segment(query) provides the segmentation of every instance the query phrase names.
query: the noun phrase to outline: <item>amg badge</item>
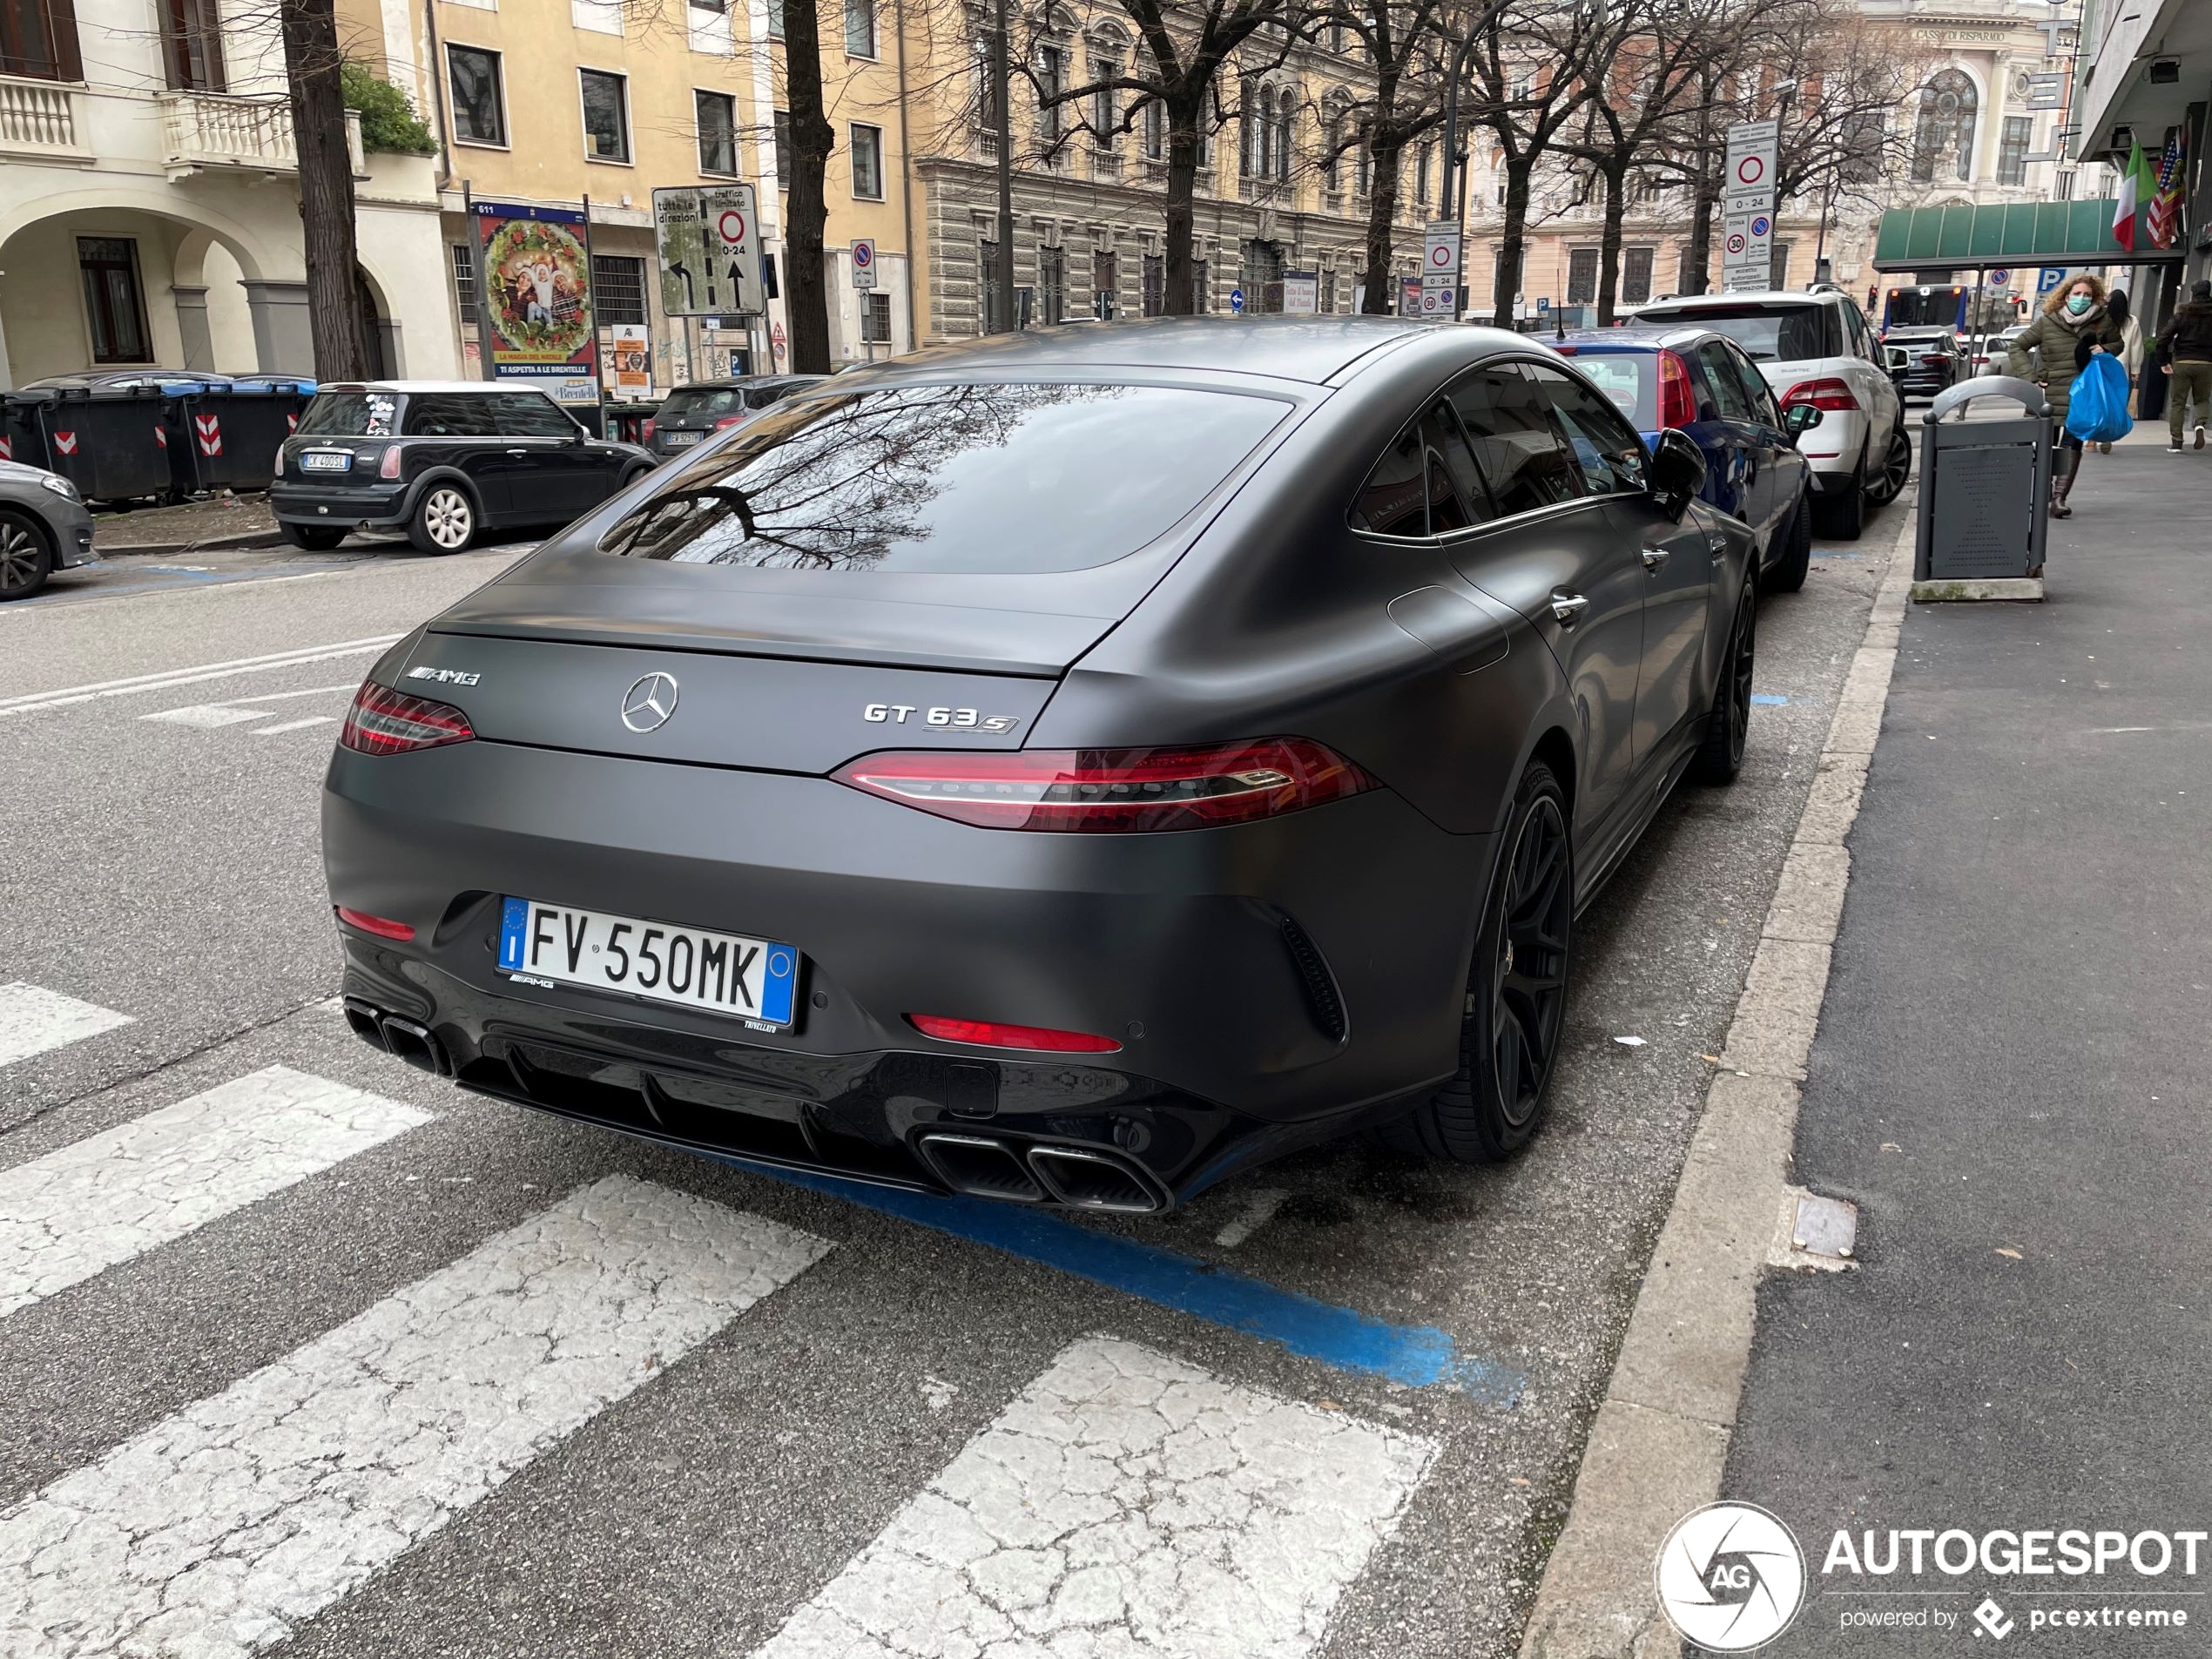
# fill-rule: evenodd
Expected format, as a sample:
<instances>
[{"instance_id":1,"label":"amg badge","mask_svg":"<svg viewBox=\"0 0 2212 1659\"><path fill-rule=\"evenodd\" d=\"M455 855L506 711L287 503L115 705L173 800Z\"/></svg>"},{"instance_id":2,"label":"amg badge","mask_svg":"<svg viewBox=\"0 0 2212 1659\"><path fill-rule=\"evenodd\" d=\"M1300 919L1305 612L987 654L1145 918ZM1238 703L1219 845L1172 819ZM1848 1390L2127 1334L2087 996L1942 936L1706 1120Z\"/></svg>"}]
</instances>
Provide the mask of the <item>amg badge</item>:
<instances>
[{"instance_id":1,"label":"amg badge","mask_svg":"<svg viewBox=\"0 0 2212 1659\"><path fill-rule=\"evenodd\" d=\"M983 716L973 708L929 707L872 702L864 706L863 719L872 723L907 724L917 712L924 717L919 724L935 728L972 730L995 734L1011 732L1021 723L1018 717Z\"/></svg>"}]
</instances>

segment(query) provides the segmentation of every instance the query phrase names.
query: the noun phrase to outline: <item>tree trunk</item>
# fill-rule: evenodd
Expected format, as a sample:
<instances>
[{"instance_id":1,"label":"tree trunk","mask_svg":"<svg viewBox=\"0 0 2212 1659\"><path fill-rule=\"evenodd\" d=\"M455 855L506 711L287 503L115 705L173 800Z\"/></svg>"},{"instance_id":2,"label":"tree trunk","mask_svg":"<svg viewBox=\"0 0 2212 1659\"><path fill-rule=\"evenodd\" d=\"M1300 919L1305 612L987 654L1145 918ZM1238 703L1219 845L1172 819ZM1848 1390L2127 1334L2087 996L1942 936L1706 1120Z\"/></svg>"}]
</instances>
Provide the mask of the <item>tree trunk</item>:
<instances>
[{"instance_id":1,"label":"tree trunk","mask_svg":"<svg viewBox=\"0 0 2212 1659\"><path fill-rule=\"evenodd\" d=\"M1193 314L1195 307L1193 231L1193 206L1198 157L1200 103L1166 100L1168 159L1165 198L1162 304L1163 314L1178 316Z\"/></svg>"},{"instance_id":2,"label":"tree trunk","mask_svg":"<svg viewBox=\"0 0 2212 1659\"><path fill-rule=\"evenodd\" d=\"M1625 167L1614 167L1604 170L1605 196L1602 235L1596 323L1601 328L1612 326L1618 292L1618 271L1622 239L1622 225L1625 210Z\"/></svg>"},{"instance_id":3,"label":"tree trunk","mask_svg":"<svg viewBox=\"0 0 2212 1659\"><path fill-rule=\"evenodd\" d=\"M341 60L333 0L280 0L280 25L287 74L298 165L307 304L315 375L320 380L358 380L368 377L365 319L358 271L354 189L341 78ZM273 363L266 368L280 369L297 366Z\"/></svg>"},{"instance_id":4,"label":"tree trunk","mask_svg":"<svg viewBox=\"0 0 2212 1659\"><path fill-rule=\"evenodd\" d=\"M823 240L826 219L825 172L836 135L826 115L821 77L819 17L815 0L793 0L785 7L786 81L792 170L783 226L786 257L784 293L788 316L792 370L798 373L826 374L832 371Z\"/></svg>"},{"instance_id":5,"label":"tree trunk","mask_svg":"<svg viewBox=\"0 0 2212 1659\"><path fill-rule=\"evenodd\" d=\"M1701 175L1696 185L1689 235L1683 258L1684 268L1681 273L1682 293L1689 295L1703 294L1709 290L1713 221L1717 205L1717 182L1710 175Z\"/></svg>"},{"instance_id":6,"label":"tree trunk","mask_svg":"<svg viewBox=\"0 0 2212 1659\"><path fill-rule=\"evenodd\" d=\"M1520 288L1534 159L1529 155L1508 154L1505 163L1507 185L1494 287L1494 321L1499 327L1514 327L1514 303Z\"/></svg>"},{"instance_id":7,"label":"tree trunk","mask_svg":"<svg viewBox=\"0 0 2212 1659\"><path fill-rule=\"evenodd\" d=\"M1393 273L1393 228L1405 141L1403 134L1389 131L1372 140L1371 181L1363 312L1367 314L1394 314L1398 308Z\"/></svg>"}]
</instances>

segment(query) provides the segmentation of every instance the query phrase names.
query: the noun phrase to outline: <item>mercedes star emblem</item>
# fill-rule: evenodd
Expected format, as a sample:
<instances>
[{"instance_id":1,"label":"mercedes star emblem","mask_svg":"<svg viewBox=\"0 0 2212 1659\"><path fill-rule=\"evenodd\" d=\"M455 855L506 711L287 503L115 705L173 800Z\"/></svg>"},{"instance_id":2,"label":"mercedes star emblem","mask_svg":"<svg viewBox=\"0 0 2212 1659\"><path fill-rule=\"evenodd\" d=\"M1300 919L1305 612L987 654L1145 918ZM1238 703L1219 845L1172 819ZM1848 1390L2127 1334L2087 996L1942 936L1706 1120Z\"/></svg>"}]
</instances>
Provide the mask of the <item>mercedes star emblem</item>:
<instances>
[{"instance_id":1,"label":"mercedes star emblem","mask_svg":"<svg viewBox=\"0 0 2212 1659\"><path fill-rule=\"evenodd\" d=\"M629 689L623 698L621 711L624 723L631 731L643 734L658 729L670 718L678 705L678 685L673 676L658 671L637 679Z\"/></svg>"}]
</instances>

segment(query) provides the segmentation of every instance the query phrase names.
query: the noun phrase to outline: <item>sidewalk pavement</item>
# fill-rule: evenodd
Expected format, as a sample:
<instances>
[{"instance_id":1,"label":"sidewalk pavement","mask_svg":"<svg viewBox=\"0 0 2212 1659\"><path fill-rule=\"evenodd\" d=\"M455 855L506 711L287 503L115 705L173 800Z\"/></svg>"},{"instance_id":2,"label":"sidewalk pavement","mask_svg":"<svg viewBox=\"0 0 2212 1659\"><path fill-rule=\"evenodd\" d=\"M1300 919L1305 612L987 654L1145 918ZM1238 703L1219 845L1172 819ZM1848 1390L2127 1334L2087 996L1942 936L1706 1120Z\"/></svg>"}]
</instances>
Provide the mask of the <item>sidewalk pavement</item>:
<instances>
[{"instance_id":1,"label":"sidewalk pavement","mask_svg":"<svg viewBox=\"0 0 2212 1659\"><path fill-rule=\"evenodd\" d=\"M102 557L118 555L166 555L214 549L275 545L283 541L264 495L218 496L175 506L98 514L95 520L94 549Z\"/></svg>"},{"instance_id":2,"label":"sidewalk pavement","mask_svg":"<svg viewBox=\"0 0 2212 1659\"><path fill-rule=\"evenodd\" d=\"M2097 1608L2185 1609L2190 1627L2212 1627L2212 1550L2201 1554L2195 1579L2139 1577L2126 1565L2101 1577L1823 1574L1834 1533L1913 1529L2179 1531L2212 1527L2212 1439L2205 1432L2212 1211L2205 1202L2212 1044L2212 450L2176 459L2133 442L2085 466L2071 519L2052 525L2047 604L1912 607L1851 849L1849 891L1797 1125L1795 1180L1860 1205L1855 1271L1768 1277L1760 1290L1753 1354L1721 1492L1770 1508L1793 1528L1808 1557L1809 1602L1774 1655L1986 1653L1973 1611L1990 1598L2036 1656L2212 1652L2209 1629L2032 1629L2033 1615ZM1843 1629L1847 1612L1929 1608L1959 1619L1952 1631Z\"/></svg>"}]
</instances>

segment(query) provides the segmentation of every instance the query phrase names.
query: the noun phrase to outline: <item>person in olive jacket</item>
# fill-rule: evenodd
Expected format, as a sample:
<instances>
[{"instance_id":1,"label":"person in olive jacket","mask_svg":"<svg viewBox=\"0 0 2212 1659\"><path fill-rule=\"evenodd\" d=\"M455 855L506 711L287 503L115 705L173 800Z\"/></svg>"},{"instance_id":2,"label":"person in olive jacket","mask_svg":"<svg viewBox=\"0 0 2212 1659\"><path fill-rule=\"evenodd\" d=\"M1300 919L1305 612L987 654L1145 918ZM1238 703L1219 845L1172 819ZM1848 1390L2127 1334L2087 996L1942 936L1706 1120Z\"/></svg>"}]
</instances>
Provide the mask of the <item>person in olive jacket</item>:
<instances>
[{"instance_id":1,"label":"person in olive jacket","mask_svg":"<svg viewBox=\"0 0 2212 1659\"><path fill-rule=\"evenodd\" d=\"M2058 518L2071 516L2067 499L2081 463L2083 443L2064 430L2070 384L2097 352L2121 352L2128 314L2124 293L2107 293L2101 280L2087 274L2074 278L2050 296L2040 316L2013 339L2008 353L2007 372L2044 388L2058 429L2054 460L2050 513Z\"/></svg>"},{"instance_id":2,"label":"person in olive jacket","mask_svg":"<svg viewBox=\"0 0 2212 1659\"><path fill-rule=\"evenodd\" d=\"M2208 421L2212 421L2212 280L2199 280L2193 285L2190 300L2182 305L2155 340L2164 359L2163 372L2172 379L2168 399L2171 454L2182 453L2185 417L2194 401L2194 448L2204 449Z\"/></svg>"}]
</instances>

